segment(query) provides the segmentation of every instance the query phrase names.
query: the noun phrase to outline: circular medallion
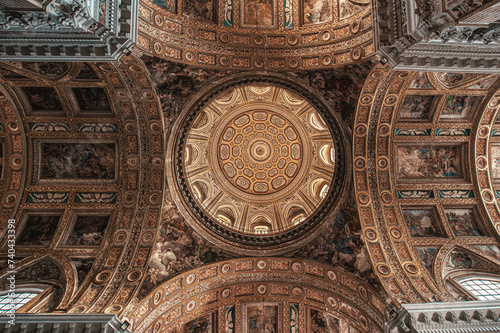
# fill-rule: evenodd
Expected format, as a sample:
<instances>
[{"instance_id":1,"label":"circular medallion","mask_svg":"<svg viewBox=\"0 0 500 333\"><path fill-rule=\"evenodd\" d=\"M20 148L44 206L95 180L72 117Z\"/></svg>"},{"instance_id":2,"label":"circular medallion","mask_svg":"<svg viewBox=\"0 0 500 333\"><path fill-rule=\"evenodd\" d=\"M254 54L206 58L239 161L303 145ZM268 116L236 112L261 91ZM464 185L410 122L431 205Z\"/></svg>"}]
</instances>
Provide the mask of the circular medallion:
<instances>
[{"instance_id":1,"label":"circular medallion","mask_svg":"<svg viewBox=\"0 0 500 333\"><path fill-rule=\"evenodd\" d=\"M328 305L332 308L335 309L337 309L339 305L338 301L334 298L332 297L328 297L327 300Z\"/></svg>"},{"instance_id":2,"label":"circular medallion","mask_svg":"<svg viewBox=\"0 0 500 333\"><path fill-rule=\"evenodd\" d=\"M267 261L263 260L259 260L257 263L257 268L260 270L264 270L266 269L268 265L267 266Z\"/></svg>"},{"instance_id":3,"label":"circular medallion","mask_svg":"<svg viewBox=\"0 0 500 333\"><path fill-rule=\"evenodd\" d=\"M336 273L332 271L328 271L327 274L328 279L329 279L334 282L336 282L338 277L337 277Z\"/></svg>"},{"instance_id":4,"label":"circular medallion","mask_svg":"<svg viewBox=\"0 0 500 333\"><path fill-rule=\"evenodd\" d=\"M264 285L259 285L257 288L257 290L258 294L262 295L266 294L267 290L267 287Z\"/></svg>"},{"instance_id":5,"label":"circular medallion","mask_svg":"<svg viewBox=\"0 0 500 333\"><path fill-rule=\"evenodd\" d=\"M153 304L154 306L158 305L161 300L163 295L162 291L157 291L154 296L153 299Z\"/></svg>"},{"instance_id":6,"label":"circular medallion","mask_svg":"<svg viewBox=\"0 0 500 333\"><path fill-rule=\"evenodd\" d=\"M224 299L226 299L230 297L231 295L231 289L227 288L225 289L223 289L221 293L221 297Z\"/></svg>"},{"instance_id":7,"label":"circular medallion","mask_svg":"<svg viewBox=\"0 0 500 333\"><path fill-rule=\"evenodd\" d=\"M186 285L192 285L196 280L196 274L192 273L191 272L188 276L187 274L185 281Z\"/></svg>"},{"instance_id":8,"label":"circular medallion","mask_svg":"<svg viewBox=\"0 0 500 333\"><path fill-rule=\"evenodd\" d=\"M294 287L292 290L292 294L293 296L298 298L303 296L303 290L299 287Z\"/></svg>"},{"instance_id":9,"label":"circular medallion","mask_svg":"<svg viewBox=\"0 0 500 333\"><path fill-rule=\"evenodd\" d=\"M231 265L228 263L221 265L221 270L222 274L227 274L231 272Z\"/></svg>"},{"instance_id":10,"label":"circular medallion","mask_svg":"<svg viewBox=\"0 0 500 333\"><path fill-rule=\"evenodd\" d=\"M195 309L196 305L196 301L194 300L192 300L188 302L186 306L186 310L187 312L191 312Z\"/></svg>"}]
</instances>

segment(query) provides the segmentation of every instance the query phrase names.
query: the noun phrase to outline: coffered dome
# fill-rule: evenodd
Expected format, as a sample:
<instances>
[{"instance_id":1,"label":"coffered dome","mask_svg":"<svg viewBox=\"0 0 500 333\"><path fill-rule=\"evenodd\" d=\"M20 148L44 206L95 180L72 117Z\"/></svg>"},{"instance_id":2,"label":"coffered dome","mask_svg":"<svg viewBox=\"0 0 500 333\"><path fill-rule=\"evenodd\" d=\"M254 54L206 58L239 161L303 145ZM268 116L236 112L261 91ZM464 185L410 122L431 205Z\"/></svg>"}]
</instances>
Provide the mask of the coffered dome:
<instances>
[{"instance_id":1,"label":"coffered dome","mask_svg":"<svg viewBox=\"0 0 500 333\"><path fill-rule=\"evenodd\" d=\"M331 135L324 121L317 111L303 98L286 89L273 85L245 85L222 93L205 106L191 127L186 143L185 165L189 186L200 206L213 218L226 226L241 232L263 234L274 233L289 229L307 219L322 203L328 191L334 173L335 151Z\"/></svg>"},{"instance_id":2,"label":"coffered dome","mask_svg":"<svg viewBox=\"0 0 500 333\"><path fill-rule=\"evenodd\" d=\"M179 206L194 217L193 221L194 227L223 242L239 243L248 248L265 245L270 250L276 245L298 238L305 238L321 229L319 216L326 216L335 207L344 188L345 150L344 136L334 117L321 102L321 98L310 94L299 86L271 77L252 76L248 79L237 79L235 83L230 80L221 86L208 88L208 93L199 92L201 97L176 123L181 130L174 134L170 140L174 156L171 176L177 180Z\"/></svg>"}]
</instances>

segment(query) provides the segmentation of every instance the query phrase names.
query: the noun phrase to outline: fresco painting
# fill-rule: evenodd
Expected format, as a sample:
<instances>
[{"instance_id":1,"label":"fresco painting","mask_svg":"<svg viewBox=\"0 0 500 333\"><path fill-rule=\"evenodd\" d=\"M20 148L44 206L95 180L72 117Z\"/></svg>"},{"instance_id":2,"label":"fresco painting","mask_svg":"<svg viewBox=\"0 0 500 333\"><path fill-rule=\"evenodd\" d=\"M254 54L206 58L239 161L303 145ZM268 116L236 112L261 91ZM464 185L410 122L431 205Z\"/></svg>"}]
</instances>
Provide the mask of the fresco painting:
<instances>
[{"instance_id":1,"label":"fresco painting","mask_svg":"<svg viewBox=\"0 0 500 333\"><path fill-rule=\"evenodd\" d=\"M81 285L85 279L93 265L95 258L71 258L72 261L77 273L78 279L78 285Z\"/></svg>"},{"instance_id":2,"label":"fresco painting","mask_svg":"<svg viewBox=\"0 0 500 333\"><path fill-rule=\"evenodd\" d=\"M462 175L460 153L460 146L400 146L396 148L397 170L398 179L436 178L460 178Z\"/></svg>"},{"instance_id":3,"label":"fresco painting","mask_svg":"<svg viewBox=\"0 0 500 333\"><path fill-rule=\"evenodd\" d=\"M69 235L66 241L66 245L74 245L97 246L101 245L104 238L105 233L110 217L109 215L81 215L76 217L76 220L73 226L73 230Z\"/></svg>"},{"instance_id":4,"label":"fresco painting","mask_svg":"<svg viewBox=\"0 0 500 333\"><path fill-rule=\"evenodd\" d=\"M28 100L31 106L31 112L59 111L60 114L63 109L57 93L53 88L45 87L21 87Z\"/></svg>"},{"instance_id":5,"label":"fresco painting","mask_svg":"<svg viewBox=\"0 0 500 333\"><path fill-rule=\"evenodd\" d=\"M434 209L430 208L409 208L407 209L403 209L403 213L404 219L408 227L411 237L441 237L442 235L439 225L438 218Z\"/></svg>"},{"instance_id":6,"label":"fresco painting","mask_svg":"<svg viewBox=\"0 0 500 333\"><path fill-rule=\"evenodd\" d=\"M472 109L476 104L477 98L473 96L462 96L450 95L446 97L446 101L440 116L442 120L443 119L462 119L467 118L470 113Z\"/></svg>"},{"instance_id":7,"label":"fresco painting","mask_svg":"<svg viewBox=\"0 0 500 333\"><path fill-rule=\"evenodd\" d=\"M364 243L361 238L362 232L356 205L354 204L355 200L352 198L342 209L332 225L330 225L326 231L293 255L291 256L296 258L313 260L334 266L339 267L358 276L376 288L380 287L380 283L373 271L371 266L371 262Z\"/></svg>"},{"instance_id":8,"label":"fresco painting","mask_svg":"<svg viewBox=\"0 0 500 333\"><path fill-rule=\"evenodd\" d=\"M407 95L404 100L401 106L399 116L400 119L414 119L429 120L430 116L434 103L438 96L430 95Z\"/></svg>"},{"instance_id":9,"label":"fresco painting","mask_svg":"<svg viewBox=\"0 0 500 333\"><path fill-rule=\"evenodd\" d=\"M235 307L236 306L233 305L225 307L224 324L224 333L235 333Z\"/></svg>"},{"instance_id":10,"label":"fresco painting","mask_svg":"<svg viewBox=\"0 0 500 333\"><path fill-rule=\"evenodd\" d=\"M188 15L196 19L208 21L215 22L216 18L216 0L184 0L183 4L184 12ZM173 7L169 0L164 0L167 7Z\"/></svg>"},{"instance_id":11,"label":"fresco painting","mask_svg":"<svg viewBox=\"0 0 500 333\"><path fill-rule=\"evenodd\" d=\"M330 314L314 309L309 308L309 322L308 324L309 328L308 333L340 333L340 326L338 318L335 317Z\"/></svg>"},{"instance_id":12,"label":"fresco painting","mask_svg":"<svg viewBox=\"0 0 500 333\"><path fill-rule=\"evenodd\" d=\"M115 166L116 152L114 143L52 143L41 143L41 170L40 174L42 179L114 179L116 171Z\"/></svg>"},{"instance_id":13,"label":"fresco painting","mask_svg":"<svg viewBox=\"0 0 500 333\"><path fill-rule=\"evenodd\" d=\"M416 249L419 256L424 266L428 271L432 276L433 274L434 260L439 250L439 247L417 247Z\"/></svg>"},{"instance_id":14,"label":"fresco painting","mask_svg":"<svg viewBox=\"0 0 500 333\"><path fill-rule=\"evenodd\" d=\"M455 250L450 254L449 258L451 265L455 268L468 269L473 267L473 260L470 256L468 252L467 252L460 249L459 250Z\"/></svg>"},{"instance_id":15,"label":"fresco painting","mask_svg":"<svg viewBox=\"0 0 500 333\"><path fill-rule=\"evenodd\" d=\"M25 225L21 234L15 244L21 245L34 246L49 246L52 241L54 235L61 217L61 214L48 214L46 215L28 215Z\"/></svg>"},{"instance_id":16,"label":"fresco painting","mask_svg":"<svg viewBox=\"0 0 500 333\"><path fill-rule=\"evenodd\" d=\"M153 0L153 3L173 13L176 13L176 0Z\"/></svg>"},{"instance_id":17,"label":"fresco painting","mask_svg":"<svg viewBox=\"0 0 500 333\"><path fill-rule=\"evenodd\" d=\"M468 73L451 73L441 72L437 72L433 74L439 82L448 89L452 89L463 85L473 81L481 76L480 74Z\"/></svg>"},{"instance_id":18,"label":"fresco painting","mask_svg":"<svg viewBox=\"0 0 500 333\"><path fill-rule=\"evenodd\" d=\"M451 228L456 236L483 236L483 234L480 230L476 221L472 208L449 208L445 210L445 214L449 223Z\"/></svg>"},{"instance_id":19,"label":"fresco painting","mask_svg":"<svg viewBox=\"0 0 500 333\"><path fill-rule=\"evenodd\" d=\"M248 26L270 27L274 26L275 19L274 16L274 0L241 0L241 8L243 9L242 16L243 25Z\"/></svg>"},{"instance_id":20,"label":"fresco painting","mask_svg":"<svg viewBox=\"0 0 500 333\"><path fill-rule=\"evenodd\" d=\"M289 317L290 323L290 333L299 333L300 322L299 311L299 305L297 304L290 304L290 319Z\"/></svg>"},{"instance_id":21,"label":"fresco painting","mask_svg":"<svg viewBox=\"0 0 500 333\"><path fill-rule=\"evenodd\" d=\"M258 304L255 305L250 305L246 307L247 315L247 329L246 333L262 333L260 332L278 333L278 322L280 319L278 316L278 305Z\"/></svg>"},{"instance_id":22,"label":"fresco painting","mask_svg":"<svg viewBox=\"0 0 500 333\"><path fill-rule=\"evenodd\" d=\"M184 325L183 333L215 333L215 329L213 319L213 315L214 314L210 313L189 322Z\"/></svg>"},{"instance_id":23,"label":"fresco painting","mask_svg":"<svg viewBox=\"0 0 500 333\"><path fill-rule=\"evenodd\" d=\"M340 19L344 19L354 15L360 12L370 4L371 3L367 0L339 0L339 17Z\"/></svg>"},{"instance_id":24,"label":"fresco painting","mask_svg":"<svg viewBox=\"0 0 500 333\"><path fill-rule=\"evenodd\" d=\"M500 145L491 145L490 152L490 159L491 171L493 179L497 180L500 179Z\"/></svg>"},{"instance_id":25,"label":"fresco painting","mask_svg":"<svg viewBox=\"0 0 500 333\"><path fill-rule=\"evenodd\" d=\"M303 24L312 24L326 22L331 21L333 16L333 9L332 5L331 0L304 0L302 3L302 20Z\"/></svg>"},{"instance_id":26,"label":"fresco painting","mask_svg":"<svg viewBox=\"0 0 500 333\"><path fill-rule=\"evenodd\" d=\"M80 112L93 112L108 113L112 113L111 106L106 92L104 88L93 87L91 88L71 88L74 94L80 108Z\"/></svg>"},{"instance_id":27,"label":"fresco painting","mask_svg":"<svg viewBox=\"0 0 500 333\"><path fill-rule=\"evenodd\" d=\"M2 179L3 175L3 162L4 158L3 149L3 142L0 142L0 179Z\"/></svg>"},{"instance_id":28,"label":"fresco painting","mask_svg":"<svg viewBox=\"0 0 500 333\"><path fill-rule=\"evenodd\" d=\"M226 76L233 72L212 69L198 68L153 57L145 57L145 63L148 69L152 74L152 78L156 85L162 106L166 131L167 136L173 123L182 110L182 106L190 96L199 91L202 87L219 78ZM358 64L354 65L347 65L342 68L312 71L304 71L294 72L298 77L307 81L311 87L319 91L330 104L334 112L340 114L347 127L352 130L354 123L358 99L367 76L371 69L368 64Z\"/></svg>"},{"instance_id":29,"label":"fresco painting","mask_svg":"<svg viewBox=\"0 0 500 333\"><path fill-rule=\"evenodd\" d=\"M96 73L95 72L90 66L89 64L83 63L80 70L78 74L75 78L75 80L90 81L98 81L100 80Z\"/></svg>"},{"instance_id":30,"label":"fresco painting","mask_svg":"<svg viewBox=\"0 0 500 333\"><path fill-rule=\"evenodd\" d=\"M500 260L500 249L498 246L494 245L477 245L479 246L475 246L475 248L485 253L495 259Z\"/></svg>"},{"instance_id":31,"label":"fresco painting","mask_svg":"<svg viewBox=\"0 0 500 333\"><path fill-rule=\"evenodd\" d=\"M433 89L433 87L429 81L427 77L425 72L418 72L415 76L409 87L409 89Z\"/></svg>"},{"instance_id":32,"label":"fresco painting","mask_svg":"<svg viewBox=\"0 0 500 333\"><path fill-rule=\"evenodd\" d=\"M497 75L493 75L491 76L490 76L480 80L466 89L471 90L483 90L491 88L492 85L498 80L499 76Z\"/></svg>"}]
</instances>

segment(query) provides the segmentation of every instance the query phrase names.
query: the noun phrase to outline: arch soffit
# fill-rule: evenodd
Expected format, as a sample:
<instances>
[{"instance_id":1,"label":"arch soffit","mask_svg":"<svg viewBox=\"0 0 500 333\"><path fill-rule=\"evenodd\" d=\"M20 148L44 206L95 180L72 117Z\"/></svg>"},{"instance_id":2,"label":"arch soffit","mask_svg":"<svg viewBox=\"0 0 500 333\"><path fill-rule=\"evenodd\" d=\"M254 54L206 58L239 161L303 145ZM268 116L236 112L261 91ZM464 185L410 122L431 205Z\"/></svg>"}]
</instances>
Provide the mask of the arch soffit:
<instances>
[{"instance_id":1,"label":"arch soffit","mask_svg":"<svg viewBox=\"0 0 500 333\"><path fill-rule=\"evenodd\" d=\"M441 276L446 254L454 247L459 244L479 254L476 245L496 246L498 209L495 197L495 181L491 179L491 157L487 155L491 144L488 140L495 141L496 117L500 103L499 92L500 82L496 76L464 74L455 82L442 73L397 72L378 64L368 76L359 99L353 139L354 179L357 204L366 242L374 268L388 294L397 302L412 302L435 301L434 294L437 299L454 300L446 290ZM408 177L401 169L398 157L399 149L414 150L424 147L440 146L445 148L455 146L460 158L457 162L460 176L449 179L443 176ZM412 236L404 213L412 210L427 210L433 214L440 235ZM467 117L455 119L446 113L449 101L457 100L456 96L470 97L474 101ZM423 119L411 119L412 115L404 115L405 105L416 99L413 95L426 96L432 101ZM470 228L470 237L466 237L453 227L458 224L452 214L465 214L465 209L477 222L477 226ZM431 267L427 267L419 254L419 249L434 249Z\"/></svg>"}]
</instances>

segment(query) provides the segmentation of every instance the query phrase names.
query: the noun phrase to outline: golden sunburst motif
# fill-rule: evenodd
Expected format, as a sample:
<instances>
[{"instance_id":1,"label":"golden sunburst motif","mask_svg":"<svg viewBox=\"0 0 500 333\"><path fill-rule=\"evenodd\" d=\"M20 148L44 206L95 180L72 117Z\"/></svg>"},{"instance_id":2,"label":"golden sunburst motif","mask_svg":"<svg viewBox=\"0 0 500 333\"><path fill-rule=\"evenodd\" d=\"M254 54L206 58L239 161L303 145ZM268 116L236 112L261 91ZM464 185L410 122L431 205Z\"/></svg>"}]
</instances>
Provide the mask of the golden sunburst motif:
<instances>
[{"instance_id":1,"label":"golden sunburst motif","mask_svg":"<svg viewBox=\"0 0 500 333\"><path fill-rule=\"evenodd\" d=\"M335 151L332 137L322 117L306 100L286 89L271 85L249 85L230 90L221 94L204 107L191 126L185 148L184 161L189 186L198 204L215 220L227 227L240 232L255 234L269 234L287 230L307 220L322 203L328 192L335 169Z\"/></svg>"}]
</instances>

